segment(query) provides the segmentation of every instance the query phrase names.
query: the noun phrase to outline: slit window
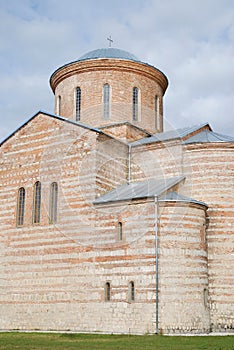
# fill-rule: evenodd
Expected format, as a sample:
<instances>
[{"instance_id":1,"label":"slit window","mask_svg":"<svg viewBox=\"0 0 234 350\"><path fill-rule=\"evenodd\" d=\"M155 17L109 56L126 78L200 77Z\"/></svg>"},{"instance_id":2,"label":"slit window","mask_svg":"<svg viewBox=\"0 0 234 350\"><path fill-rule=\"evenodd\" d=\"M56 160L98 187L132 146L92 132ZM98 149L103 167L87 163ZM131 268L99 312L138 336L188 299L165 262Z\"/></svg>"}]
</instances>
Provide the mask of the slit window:
<instances>
[{"instance_id":1,"label":"slit window","mask_svg":"<svg viewBox=\"0 0 234 350\"><path fill-rule=\"evenodd\" d=\"M209 307L208 306L208 290L205 288L204 287L203 294L203 300L205 308Z\"/></svg>"},{"instance_id":2,"label":"slit window","mask_svg":"<svg viewBox=\"0 0 234 350\"><path fill-rule=\"evenodd\" d=\"M50 195L49 212L49 222L52 223L56 223L57 221L57 210L58 192L58 186L56 182L53 182L50 187Z\"/></svg>"},{"instance_id":3,"label":"slit window","mask_svg":"<svg viewBox=\"0 0 234 350\"><path fill-rule=\"evenodd\" d=\"M57 100L57 114L60 115L61 113L61 97L62 96L58 95Z\"/></svg>"},{"instance_id":4,"label":"slit window","mask_svg":"<svg viewBox=\"0 0 234 350\"><path fill-rule=\"evenodd\" d=\"M76 121L80 121L81 107L81 91L80 87L77 87L76 90Z\"/></svg>"},{"instance_id":5,"label":"slit window","mask_svg":"<svg viewBox=\"0 0 234 350\"><path fill-rule=\"evenodd\" d=\"M118 225L118 240L121 241L122 241L123 237L122 224L122 222L119 222Z\"/></svg>"},{"instance_id":6,"label":"slit window","mask_svg":"<svg viewBox=\"0 0 234 350\"><path fill-rule=\"evenodd\" d=\"M128 295L129 302L131 302L135 301L135 286L133 281L132 280L129 284Z\"/></svg>"},{"instance_id":7,"label":"slit window","mask_svg":"<svg viewBox=\"0 0 234 350\"><path fill-rule=\"evenodd\" d=\"M22 186L18 191L17 206L17 215L16 222L17 226L22 226L24 222L24 218L25 204L25 190Z\"/></svg>"},{"instance_id":8,"label":"slit window","mask_svg":"<svg viewBox=\"0 0 234 350\"><path fill-rule=\"evenodd\" d=\"M107 120L110 118L110 86L109 84L105 84L103 87L103 118Z\"/></svg>"},{"instance_id":9,"label":"slit window","mask_svg":"<svg viewBox=\"0 0 234 350\"><path fill-rule=\"evenodd\" d=\"M132 105L133 109L133 121L138 121L138 106L139 100L138 102L139 98L139 92L137 87L134 87L133 90L133 107Z\"/></svg>"},{"instance_id":10,"label":"slit window","mask_svg":"<svg viewBox=\"0 0 234 350\"><path fill-rule=\"evenodd\" d=\"M160 128L159 112L159 99L157 95L155 97L155 128L159 130Z\"/></svg>"},{"instance_id":11,"label":"slit window","mask_svg":"<svg viewBox=\"0 0 234 350\"><path fill-rule=\"evenodd\" d=\"M111 297L110 290L110 282L106 282L105 287L105 301L110 301Z\"/></svg>"},{"instance_id":12,"label":"slit window","mask_svg":"<svg viewBox=\"0 0 234 350\"><path fill-rule=\"evenodd\" d=\"M41 183L38 181L37 181L34 186L34 190L33 205L33 223L40 223L40 219L41 205Z\"/></svg>"}]
</instances>

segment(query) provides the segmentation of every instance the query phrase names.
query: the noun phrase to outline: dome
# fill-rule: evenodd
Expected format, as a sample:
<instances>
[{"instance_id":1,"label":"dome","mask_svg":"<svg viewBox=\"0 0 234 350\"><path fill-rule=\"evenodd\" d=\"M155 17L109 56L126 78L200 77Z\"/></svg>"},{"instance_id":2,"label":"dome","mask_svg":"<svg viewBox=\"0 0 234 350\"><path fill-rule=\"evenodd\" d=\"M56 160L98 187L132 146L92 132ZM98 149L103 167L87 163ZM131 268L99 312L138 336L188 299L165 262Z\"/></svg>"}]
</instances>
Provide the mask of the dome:
<instances>
[{"instance_id":1,"label":"dome","mask_svg":"<svg viewBox=\"0 0 234 350\"><path fill-rule=\"evenodd\" d=\"M135 61L139 61L139 60L136 56L132 54L127 51L115 48L110 47L108 48L97 49L89 52L81 56L78 60L80 61L92 59L109 58L122 59Z\"/></svg>"}]
</instances>

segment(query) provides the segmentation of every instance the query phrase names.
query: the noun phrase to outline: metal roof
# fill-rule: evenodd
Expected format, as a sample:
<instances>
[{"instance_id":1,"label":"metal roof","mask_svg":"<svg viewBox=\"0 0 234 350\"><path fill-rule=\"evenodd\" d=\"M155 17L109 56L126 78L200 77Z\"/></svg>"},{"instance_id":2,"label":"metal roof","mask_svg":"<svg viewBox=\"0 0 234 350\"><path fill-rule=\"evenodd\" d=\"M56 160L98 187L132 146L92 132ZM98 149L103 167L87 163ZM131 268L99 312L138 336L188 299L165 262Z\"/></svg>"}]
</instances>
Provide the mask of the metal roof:
<instances>
[{"instance_id":1,"label":"metal roof","mask_svg":"<svg viewBox=\"0 0 234 350\"><path fill-rule=\"evenodd\" d=\"M87 53L81 56L78 60L79 61L87 60L91 59L110 58L125 59L135 61L140 61L136 56L129 52L124 50L110 47L108 48L103 48L94 50Z\"/></svg>"},{"instance_id":2,"label":"metal roof","mask_svg":"<svg viewBox=\"0 0 234 350\"><path fill-rule=\"evenodd\" d=\"M102 204L110 202L122 201L126 201L134 199L147 198L152 198L160 195L167 190L171 188L186 178L183 176L179 176L177 177L167 178L155 179L153 178L138 182L133 182L129 184L125 184L106 194L98 198L94 202L94 204Z\"/></svg>"},{"instance_id":3,"label":"metal roof","mask_svg":"<svg viewBox=\"0 0 234 350\"><path fill-rule=\"evenodd\" d=\"M159 197L159 201L165 202L168 201L174 201L179 202L192 203L205 206L208 207L204 202L195 200L195 199L179 194L176 192L172 191L167 193L166 194Z\"/></svg>"},{"instance_id":4,"label":"metal roof","mask_svg":"<svg viewBox=\"0 0 234 350\"><path fill-rule=\"evenodd\" d=\"M147 144L158 142L167 141L175 139L183 138L205 126L209 126L209 124L207 123L203 123L203 124L191 126L192 127L188 127L172 130L171 130L153 135L154 136L144 138L140 140L132 142L131 145L132 146L142 145Z\"/></svg>"},{"instance_id":5,"label":"metal roof","mask_svg":"<svg viewBox=\"0 0 234 350\"><path fill-rule=\"evenodd\" d=\"M185 144L200 143L219 142L234 142L234 137L224 135L207 130L204 130L199 133L189 138L182 143Z\"/></svg>"},{"instance_id":6,"label":"metal roof","mask_svg":"<svg viewBox=\"0 0 234 350\"><path fill-rule=\"evenodd\" d=\"M111 47L107 48L103 48L94 50L87 53L81 56L76 60L68 63L60 67L54 71L50 78L50 84L53 91L52 82L54 77L57 72L64 68L77 63L89 60L102 59L106 59L110 58L111 59L128 60L140 63L156 70L162 74L165 79L166 85L165 84L165 89L167 88L168 84L168 80L166 76L162 71L155 67L145 62L143 62L137 57L131 53L127 51L120 49L119 49Z\"/></svg>"}]
</instances>

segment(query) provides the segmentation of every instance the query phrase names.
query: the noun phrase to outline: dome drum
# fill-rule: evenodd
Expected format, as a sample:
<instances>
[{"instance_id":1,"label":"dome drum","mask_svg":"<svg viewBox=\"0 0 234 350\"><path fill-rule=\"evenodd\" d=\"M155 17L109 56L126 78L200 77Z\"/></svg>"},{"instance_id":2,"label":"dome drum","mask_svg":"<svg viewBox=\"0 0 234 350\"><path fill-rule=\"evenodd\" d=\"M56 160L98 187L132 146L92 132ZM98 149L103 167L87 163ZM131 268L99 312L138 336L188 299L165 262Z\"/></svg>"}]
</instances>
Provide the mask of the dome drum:
<instances>
[{"instance_id":1,"label":"dome drum","mask_svg":"<svg viewBox=\"0 0 234 350\"><path fill-rule=\"evenodd\" d=\"M159 70L154 67L139 61L136 57L125 51L116 49L104 49L96 50L83 56L79 60L70 63L61 67L54 72L50 79L50 85L55 95L55 99L60 101L56 104L55 113L70 119L75 119L76 112L75 91L78 86L80 90L80 121L91 125L97 127L106 125L110 123L123 122L127 121L142 127L151 132L163 131L163 97L168 85L168 81L165 75ZM103 86L109 84L108 118L103 117ZM137 116L132 115L133 107L133 91L136 88L138 92L137 101ZM157 109L157 124L155 118L156 109Z\"/></svg>"}]
</instances>

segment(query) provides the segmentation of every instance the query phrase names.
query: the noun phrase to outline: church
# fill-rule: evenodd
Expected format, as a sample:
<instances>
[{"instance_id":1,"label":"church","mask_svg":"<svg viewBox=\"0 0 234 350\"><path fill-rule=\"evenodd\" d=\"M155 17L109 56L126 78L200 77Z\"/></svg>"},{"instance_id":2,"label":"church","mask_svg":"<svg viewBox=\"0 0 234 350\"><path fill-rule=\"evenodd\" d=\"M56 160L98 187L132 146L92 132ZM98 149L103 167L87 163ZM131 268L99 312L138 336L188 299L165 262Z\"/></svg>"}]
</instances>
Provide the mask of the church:
<instances>
[{"instance_id":1,"label":"church","mask_svg":"<svg viewBox=\"0 0 234 350\"><path fill-rule=\"evenodd\" d=\"M88 52L76 60L57 69L50 77L50 85L55 97L54 115L40 110L1 143L0 242L0 330L31 330L145 334L173 334L223 332L232 332L234 327L234 137L218 134L208 123L190 126L175 130L164 130L163 100L169 81L163 72L126 51L111 47Z\"/></svg>"}]
</instances>

